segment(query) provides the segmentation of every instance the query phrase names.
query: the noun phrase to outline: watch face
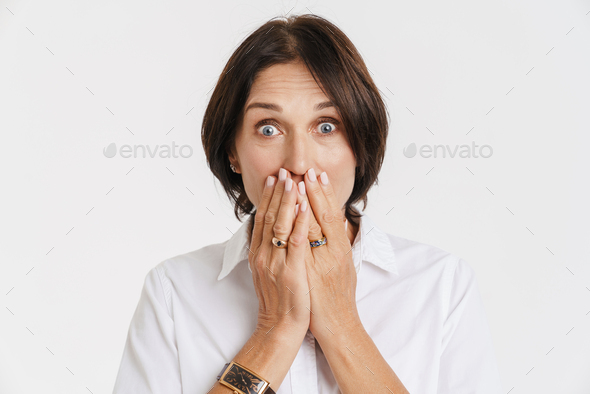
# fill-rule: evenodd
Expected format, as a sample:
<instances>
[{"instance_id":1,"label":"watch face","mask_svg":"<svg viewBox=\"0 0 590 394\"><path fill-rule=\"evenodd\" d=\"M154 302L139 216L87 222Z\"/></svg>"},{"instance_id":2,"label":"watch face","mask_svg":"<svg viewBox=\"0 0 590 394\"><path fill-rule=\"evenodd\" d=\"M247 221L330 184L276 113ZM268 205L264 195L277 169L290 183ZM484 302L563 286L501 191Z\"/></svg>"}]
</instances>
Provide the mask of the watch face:
<instances>
[{"instance_id":1,"label":"watch face","mask_svg":"<svg viewBox=\"0 0 590 394\"><path fill-rule=\"evenodd\" d=\"M247 394L259 393L262 389L266 387L266 382L260 379L250 372L236 364L232 364L220 382L225 382L230 384L236 388Z\"/></svg>"}]
</instances>

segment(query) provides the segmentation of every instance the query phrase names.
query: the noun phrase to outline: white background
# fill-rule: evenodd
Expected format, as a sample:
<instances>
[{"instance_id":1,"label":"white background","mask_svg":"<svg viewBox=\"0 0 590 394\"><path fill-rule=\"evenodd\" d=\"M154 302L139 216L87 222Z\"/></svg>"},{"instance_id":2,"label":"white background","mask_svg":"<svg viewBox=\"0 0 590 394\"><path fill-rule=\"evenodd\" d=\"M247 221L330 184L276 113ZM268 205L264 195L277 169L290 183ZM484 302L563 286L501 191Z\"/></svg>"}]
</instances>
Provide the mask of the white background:
<instances>
[{"instance_id":1,"label":"white background","mask_svg":"<svg viewBox=\"0 0 590 394\"><path fill-rule=\"evenodd\" d=\"M590 5L588 1L401 2L284 2L32 1L0 1L0 128L1 132L0 277L0 393L111 393L128 329L147 271L164 259L228 239L241 223L234 218L231 204L207 167L200 141L202 115L216 81L231 53L248 34L273 16L312 12L330 19L345 32L360 51L387 104L392 119L386 159L377 186L370 192L367 212L384 231L437 246L463 257L475 270L487 312L505 393L590 393L590 240L589 177ZM110 143L157 146L173 144L193 147L191 158L105 158L103 151ZM406 158L402 152L406 146L473 144L492 146L490 158Z\"/></svg>"}]
</instances>

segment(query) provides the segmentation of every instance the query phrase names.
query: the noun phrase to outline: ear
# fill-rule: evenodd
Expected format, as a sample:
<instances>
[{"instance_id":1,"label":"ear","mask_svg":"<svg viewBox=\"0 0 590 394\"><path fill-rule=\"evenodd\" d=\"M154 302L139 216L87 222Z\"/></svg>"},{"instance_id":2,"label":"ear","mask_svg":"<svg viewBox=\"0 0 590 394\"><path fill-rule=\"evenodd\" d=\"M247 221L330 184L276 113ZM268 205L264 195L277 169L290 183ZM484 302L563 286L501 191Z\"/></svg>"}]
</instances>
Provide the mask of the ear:
<instances>
[{"instance_id":1,"label":"ear","mask_svg":"<svg viewBox=\"0 0 590 394\"><path fill-rule=\"evenodd\" d=\"M232 163L236 169L236 173L241 173L239 163L236 157L237 155L234 153L233 148L229 150L227 150L228 157L231 165Z\"/></svg>"}]
</instances>

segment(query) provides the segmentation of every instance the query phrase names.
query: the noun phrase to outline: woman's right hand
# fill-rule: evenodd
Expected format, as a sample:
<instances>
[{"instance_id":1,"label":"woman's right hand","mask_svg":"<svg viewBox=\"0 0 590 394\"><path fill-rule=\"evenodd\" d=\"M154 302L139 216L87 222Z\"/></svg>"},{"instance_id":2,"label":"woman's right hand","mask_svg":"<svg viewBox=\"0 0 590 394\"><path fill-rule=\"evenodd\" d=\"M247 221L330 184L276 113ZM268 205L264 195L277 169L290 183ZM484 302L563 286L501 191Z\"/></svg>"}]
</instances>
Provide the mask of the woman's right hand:
<instances>
[{"instance_id":1,"label":"woman's right hand","mask_svg":"<svg viewBox=\"0 0 590 394\"><path fill-rule=\"evenodd\" d=\"M248 258L259 303L258 329L269 331L277 326L282 330L305 332L310 325L310 299L305 262L306 248L309 248L308 233L311 208L305 200L301 205L296 216L295 207L299 191L297 185L286 174L286 170L280 169L286 178L275 183L275 178L271 176L267 178L261 201L256 213ZM287 248L278 248L272 244L272 237L288 241ZM269 186L270 179L273 183Z\"/></svg>"}]
</instances>

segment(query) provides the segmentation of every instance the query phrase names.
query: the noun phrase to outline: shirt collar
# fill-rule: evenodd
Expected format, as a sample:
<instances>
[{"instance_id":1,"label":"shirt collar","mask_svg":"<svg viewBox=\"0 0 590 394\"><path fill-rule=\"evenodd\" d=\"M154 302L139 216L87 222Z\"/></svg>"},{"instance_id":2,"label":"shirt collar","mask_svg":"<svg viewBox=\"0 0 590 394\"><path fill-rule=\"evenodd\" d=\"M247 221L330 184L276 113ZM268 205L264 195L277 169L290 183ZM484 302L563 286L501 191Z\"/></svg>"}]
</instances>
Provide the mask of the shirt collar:
<instances>
[{"instance_id":1,"label":"shirt collar","mask_svg":"<svg viewBox=\"0 0 590 394\"><path fill-rule=\"evenodd\" d=\"M357 274L359 273L362 260L371 263L393 274L398 275L397 265L395 259L394 249L389 239L389 236L379 228L375 224L366 213L361 212L360 227L352 246L353 260ZM248 235L249 221L255 217L252 214L241 226L226 243L223 258L222 269L217 279L220 280L226 276L240 263L248 260Z\"/></svg>"}]
</instances>

